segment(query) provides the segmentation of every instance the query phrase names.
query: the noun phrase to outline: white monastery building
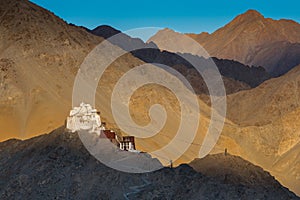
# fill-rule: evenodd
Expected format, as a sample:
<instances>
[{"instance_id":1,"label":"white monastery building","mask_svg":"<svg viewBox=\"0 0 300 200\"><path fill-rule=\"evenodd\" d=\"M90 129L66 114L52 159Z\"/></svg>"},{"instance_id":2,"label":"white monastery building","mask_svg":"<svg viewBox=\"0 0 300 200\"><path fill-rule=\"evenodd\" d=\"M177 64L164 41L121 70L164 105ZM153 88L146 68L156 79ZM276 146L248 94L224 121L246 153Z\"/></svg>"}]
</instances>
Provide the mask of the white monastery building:
<instances>
[{"instance_id":1,"label":"white monastery building","mask_svg":"<svg viewBox=\"0 0 300 200\"><path fill-rule=\"evenodd\" d=\"M132 136L122 136L117 134L113 131L111 130L107 130L104 123L101 122L100 113L89 104L83 103L81 103L79 107L75 107L71 110L69 115L67 118L66 122L66 126L67 130L71 132L75 132L81 130L85 130L92 134L96 134L97 135L101 138L105 138L109 139L112 143L116 145L122 150L134 152L139 153L140 151L135 150L135 138Z\"/></svg>"}]
</instances>

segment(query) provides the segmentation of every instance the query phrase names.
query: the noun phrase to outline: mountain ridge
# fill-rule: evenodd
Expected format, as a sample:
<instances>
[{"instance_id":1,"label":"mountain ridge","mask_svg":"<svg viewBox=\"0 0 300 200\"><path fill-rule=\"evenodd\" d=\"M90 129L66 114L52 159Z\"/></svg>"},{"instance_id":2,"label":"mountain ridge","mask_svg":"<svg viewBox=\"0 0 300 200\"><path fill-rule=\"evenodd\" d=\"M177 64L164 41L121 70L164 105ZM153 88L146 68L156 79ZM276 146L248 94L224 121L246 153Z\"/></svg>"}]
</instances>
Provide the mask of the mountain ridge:
<instances>
[{"instance_id":1,"label":"mountain ridge","mask_svg":"<svg viewBox=\"0 0 300 200\"><path fill-rule=\"evenodd\" d=\"M130 47L134 46L135 47L142 48L131 52L134 56L142 60L147 63L159 63L174 67L188 77L187 72L190 68L194 68L192 65L182 58L181 59L182 54L176 54L163 49L159 49L155 46L153 46L149 43L141 43L141 40L133 38L110 26L105 25L97 27L95 32L91 31L95 35L106 38L112 37L112 42L125 50L128 46ZM212 58L219 70L224 79L226 91L229 94L234 93L241 90L248 89L247 86L242 86L244 85L238 83L238 81L242 83L246 84L252 88L257 86L263 82L272 77L262 68L258 67L252 68L247 66L243 66L241 63L230 60L214 58ZM193 88L199 94L203 93L203 89L207 95L206 89L201 87L198 83L197 87L202 89ZM190 55L191 59L197 59L197 55ZM118 39L113 39L115 38L111 36L117 35L115 34L120 34ZM199 62L203 62L204 58L198 58ZM190 72L190 74L196 74L196 72ZM236 85L236 87L230 87L230 85ZM172 32L171 28L166 30ZM196 82L202 82L197 79ZM188 79L191 82L195 81Z\"/></svg>"},{"instance_id":2,"label":"mountain ridge","mask_svg":"<svg viewBox=\"0 0 300 200\"><path fill-rule=\"evenodd\" d=\"M274 20L270 18L264 18L261 14L253 10L251 10L236 17L229 23L210 34L206 33L194 34L185 34L195 40L202 45L204 49L208 52L211 57L215 57L238 61L246 65L252 66L262 66L274 77L280 76L282 75L300 63L300 59L296 59L296 63L292 62L296 58L293 56L291 57L287 56L278 60L277 56L278 52L274 51L273 48L281 49L281 45L276 47L272 43L279 42L300 43L300 24L291 20ZM149 39L160 47L164 45L164 42L170 33L170 29L164 29ZM272 60L275 59L283 64L280 70L275 69L277 66L275 60L271 62L266 63L265 60ZM288 55L296 49L285 48L286 55ZM255 55L263 54L263 57L258 57ZM265 52L260 52L262 47ZM175 40L179 41L180 37ZM297 48L297 52L299 52L299 48Z\"/></svg>"},{"instance_id":3,"label":"mountain ridge","mask_svg":"<svg viewBox=\"0 0 300 200\"><path fill-rule=\"evenodd\" d=\"M71 102L74 77L81 63L85 57L103 38L92 35L82 28L71 26L67 24L38 6L33 6L29 1L17 1L18 6L12 1L1 1L0 13L3 17L0 23L1 66L0 77L1 82L0 113L1 140L10 137L27 138L49 132L62 125L72 106ZM298 158L299 128L299 111L297 101L298 73L292 72L296 75L286 74L276 79L274 86L270 86L274 81L268 81L253 89L228 96L228 114L222 134L214 151L228 149L230 153L240 156L271 172L283 185L300 194L298 175L300 171ZM180 122L180 110L179 103L171 92L155 85L139 88L130 100L130 108L133 112L132 117L138 124L149 124L149 110L152 105L158 103L164 106L168 114L166 125L160 134L146 141L138 141L141 147L149 151L166 145L176 132L177 126ZM108 128L116 128L115 122L112 116L110 97L115 84L126 71L145 63L131 54L127 54L114 62L105 72L97 89L96 100L96 107L101 113L101 119L107 123ZM194 141L199 143L206 133L210 120L211 108L200 99L197 99L201 108L200 113L201 124ZM179 160L177 164L186 163L198 156L199 146L193 144ZM24 181L28 180L28 176L21 176L20 181ZM14 7L10 7L8 2L13 2ZM257 118L253 117L253 112L257 113ZM261 112L266 110L265 117Z\"/></svg>"},{"instance_id":4,"label":"mountain ridge","mask_svg":"<svg viewBox=\"0 0 300 200\"><path fill-rule=\"evenodd\" d=\"M0 196L2 199L17 198L37 198L50 199L57 198L72 199L76 198L103 199L124 199L128 198L141 199L151 199L155 198L174 199L182 199L186 198L193 199L205 198L224 199L222 198L238 199L242 197L246 199L260 198L269 199L279 198L286 199L300 199L283 187L274 179L260 169L256 168L258 176L252 179L257 181L257 186L246 184L248 178L241 182L229 181L227 182L219 178L203 173L198 173L189 166L185 164L179 166L173 169L165 168L158 171L145 174L132 174L124 173L108 168L90 155L82 144L77 133L65 133L63 127L51 132L51 133L23 141L12 140L0 143L0 161L1 165L0 174L1 179L0 186ZM249 164L244 164L244 161L240 161L240 165L248 168ZM189 187L182 187L183 184ZM194 161L195 164L200 161Z\"/></svg>"}]
</instances>

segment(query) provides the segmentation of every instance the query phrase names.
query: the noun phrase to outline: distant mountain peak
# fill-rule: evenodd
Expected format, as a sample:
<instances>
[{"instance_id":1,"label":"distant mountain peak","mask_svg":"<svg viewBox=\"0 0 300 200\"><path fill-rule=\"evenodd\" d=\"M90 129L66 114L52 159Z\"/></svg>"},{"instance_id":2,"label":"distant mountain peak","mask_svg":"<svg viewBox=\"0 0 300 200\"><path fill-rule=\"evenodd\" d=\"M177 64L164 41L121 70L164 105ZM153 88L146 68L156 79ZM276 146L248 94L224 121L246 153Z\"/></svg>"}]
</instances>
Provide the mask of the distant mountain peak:
<instances>
[{"instance_id":1,"label":"distant mountain peak","mask_svg":"<svg viewBox=\"0 0 300 200\"><path fill-rule=\"evenodd\" d=\"M248 16L253 16L260 17L264 17L261 13L255 10L251 9L249 10L248 10L243 14L241 15Z\"/></svg>"},{"instance_id":2,"label":"distant mountain peak","mask_svg":"<svg viewBox=\"0 0 300 200\"><path fill-rule=\"evenodd\" d=\"M101 25L97 27L92 30L89 31L92 33L92 34L100 36L106 39L113 36L114 35L121 33L121 31L114 28L108 25Z\"/></svg>"},{"instance_id":3,"label":"distant mountain peak","mask_svg":"<svg viewBox=\"0 0 300 200\"><path fill-rule=\"evenodd\" d=\"M103 29L112 30L113 31L120 32L120 31L108 25L102 25L98 26L92 30Z\"/></svg>"},{"instance_id":4,"label":"distant mountain peak","mask_svg":"<svg viewBox=\"0 0 300 200\"><path fill-rule=\"evenodd\" d=\"M261 19L265 17L259 12L255 10L249 10L244 13L238 16L249 19L257 18L261 18Z\"/></svg>"},{"instance_id":5,"label":"distant mountain peak","mask_svg":"<svg viewBox=\"0 0 300 200\"><path fill-rule=\"evenodd\" d=\"M169 28L165 28L160 30L157 32L164 33L175 33L177 32Z\"/></svg>"},{"instance_id":6,"label":"distant mountain peak","mask_svg":"<svg viewBox=\"0 0 300 200\"><path fill-rule=\"evenodd\" d=\"M257 11L255 10L249 10L244 13L237 16L233 21L233 22L240 21L247 21L260 20L265 19L263 15Z\"/></svg>"}]
</instances>

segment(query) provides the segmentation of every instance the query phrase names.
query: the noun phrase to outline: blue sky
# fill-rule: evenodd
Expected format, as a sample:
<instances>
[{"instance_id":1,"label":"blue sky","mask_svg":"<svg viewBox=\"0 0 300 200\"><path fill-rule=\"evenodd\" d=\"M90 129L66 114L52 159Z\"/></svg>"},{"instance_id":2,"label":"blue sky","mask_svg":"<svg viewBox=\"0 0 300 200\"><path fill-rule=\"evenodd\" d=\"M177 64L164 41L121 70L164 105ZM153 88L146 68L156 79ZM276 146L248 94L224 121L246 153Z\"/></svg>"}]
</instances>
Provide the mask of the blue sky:
<instances>
[{"instance_id":1,"label":"blue sky","mask_svg":"<svg viewBox=\"0 0 300 200\"><path fill-rule=\"evenodd\" d=\"M250 9L254 9L260 12L266 17L277 19L283 18L290 19L300 22L299 10L300 0L221 0L210 0L206 1L196 0L177 0L153 0L149 1L137 0L118 1L108 0L103 1L101 0L87 1L77 0L33 0L31 1L51 11L68 22L87 27L91 29L99 25L110 25L120 30L124 31L135 28L144 27L167 27L175 30L179 32L199 33L204 31L211 32L221 27L230 21L237 15L242 13Z\"/></svg>"}]
</instances>

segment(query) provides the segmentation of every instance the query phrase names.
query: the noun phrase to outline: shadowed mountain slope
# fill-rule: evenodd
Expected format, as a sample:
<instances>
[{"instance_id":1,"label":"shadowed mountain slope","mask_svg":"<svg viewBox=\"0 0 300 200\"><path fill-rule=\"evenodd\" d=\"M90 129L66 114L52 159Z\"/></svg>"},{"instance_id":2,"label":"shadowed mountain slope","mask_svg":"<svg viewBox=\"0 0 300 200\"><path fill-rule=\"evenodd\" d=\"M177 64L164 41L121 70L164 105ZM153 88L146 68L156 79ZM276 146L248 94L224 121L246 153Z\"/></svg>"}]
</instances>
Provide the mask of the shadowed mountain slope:
<instances>
[{"instance_id":1,"label":"shadowed mountain slope","mask_svg":"<svg viewBox=\"0 0 300 200\"><path fill-rule=\"evenodd\" d=\"M279 183L273 179L275 178L261 168L256 166L249 162L244 160L240 157L227 154L215 154L213 155L209 155L204 158L200 159L196 159L188 164L192 167L197 171L205 175L210 177L214 177L227 183L240 184L251 186L257 186L261 185L264 186L272 184L274 188L278 187Z\"/></svg>"},{"instance_id":2,"label":"shadowed mountain slope","mask_svg":"<svg viewBox=\"0 0 300 200\"><path fill-rule=\"evenodd\" d=\"M120 31L108 26L100 26L89 32L101 37L107 38L111 37L111 42L117 45L123 49L128 50L129 48L135 47L139 50L132 51L133 55L147 63L159 63L167 65L172 67L180 71L184 76L188 78L197 93L207 93L207 88L204 86L205 84L202 79L197 73L193 67L188 61L183 58L181 52L176 52L174 53L163 50L159 50L152 42L148 43L144 43L141 39L133 38L125 34ZM223 59L213 58L213 62L214 61L224 79L226 91L229 94L234 93L241 90L248 89L251 87L255 87L271 77L263 68L259 67L249 67L235 61ZM206 62L204 58L193 55L188 56L193 60L198 59L200 63ZM119 35L116 37L117 33Z\"/></svg>"},{"instance_id":3,"label":"shadowed mountain slope","mask_svg":"<svg viewBox=\"0 0 300 200\"><path fill-rule=\"evenodd\" d=\"M0 33L0 67L0 125L1 129L0 140L11 138L27 138L46 133L62 125L71 108L72 95L74 78L80 65L86 56L103 38L92 35L82 28L70 26L50 12L27 1L11 1L5 0L0 2ZM226 123L216 149L224 149L226 146L231 154L238 155L262 167L276 177L281 183L299 194L300 177L299 158L299 129L300 125L298 103L298 71L292 71L293 73L266 82L254 89L244 92L239 92L228 96L228 113ZM160 133L146 141L137 141L141 148L148 151L158 149L169 143L176 133L181 119L181 112L178 100L172 92L156 85L146 85L134 93L129 103L132 118L138 125L147 125L151 120L149 116L149 110L153 104L161 104L165 109L168 115L165 126ZM111 110L111 93L116 82L129 70L144 63L144 62L131 54L127 54L112 63L103 75L97 89L96 100L96 107L101 113L102 120L107 122L108 128L117 128ZM210 107L198 99L201 108L200 123L194 143L199 144L206 133L210 120ZM189 162L198 156L199 146L191 144L191 146L177 162L177 164ZM186 73L197 83L198 78L191 73ZM145 73L143 74L153 78L157 74ZM11 143L6 143L14 149L18 145ZM177 66L183 69L188 71L187 66ZM232 88L236 88L236 82L232 81ZM132 87L135 83L128 83L128 87ZM176 145L181 145L180 141L175 141ZM161 60L154 55L152 59ZM108 56L102 60L112 58Z\"/></svg>"},{"instance_id":4,"label":"shadowed mountain slope","mask_svg":"<svg viewBox=\"0 0 300 200\"><path fill-rule=\"evenodd\" d=\"M238 16L229 23L211 34L206 33L196 34L186 34L201 44L210 55L214 57L239 61L244 64L251 66L262 66L274 77L282 75L300 63L299 56L300 30L300 25L292 20L275 20L268 18L264 18L259 12L252 10L250 10L245 13ZM162 46L172 32L170 29L164 29L148 40L155 43L158 47ZM184 46L184 44L179 36L174 44Z\"/></svg>"},{"instance_id":5,"label":"shadowed mountain slope","mask_svg":"<svg viewBox=\"0 0 300 200\"><path fill-rule=\"evenodd\" d=\"M255 168L256 176L249 179L249 181L254 181L256 184L247 184L248 178L241 174L242 180L227 182L218 178L212 173L208 175L204 175L195 171L187 165L182 165L173 169L165 168L155 172L144 174L129 174L116 171L107 167L92 157L83 146L77 134L78 133L65 133L61 127L51 133L24 141L12 140L0 143L0 161L1 165L0 172L0 195L1 199L51 199L55 198L70 199L149 199L157 198L162 199L245 199L299 199L295 195L284 188L267 173L245 161L238 159L238 165L242 168ZM202 160L194 161L194 164L201 164ZM211 166L206 165L208 171ZM205 158L204 163L209 158Z\"/></svg>"}]
</instances>

